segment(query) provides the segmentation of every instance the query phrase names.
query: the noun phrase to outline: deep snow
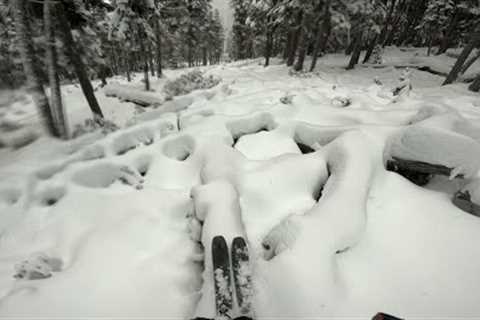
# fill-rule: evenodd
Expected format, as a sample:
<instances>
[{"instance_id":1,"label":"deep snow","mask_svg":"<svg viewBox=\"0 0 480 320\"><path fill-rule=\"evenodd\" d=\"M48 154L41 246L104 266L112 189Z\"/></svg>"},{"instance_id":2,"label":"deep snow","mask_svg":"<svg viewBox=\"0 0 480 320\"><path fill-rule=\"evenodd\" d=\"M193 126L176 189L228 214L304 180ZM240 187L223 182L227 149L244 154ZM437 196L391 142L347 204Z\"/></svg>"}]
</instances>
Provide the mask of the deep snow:
<instances>
[{"instance_id":1,"label":"deep snow","mask_svg":"<svg viewBox=\"0 0 480 320\"><path fill-rule=\"evenodd\" d=\"M417 70L412 71L413 92L392 104L391 90L402 71L389 65L438 60L407 55L408 51L388 50L385 68L361 67L345 72L346 56L333 54L321 59L315 74L292 76L283 64L264 68L255 60L202 68L224 79L219 86L174 99L166 113L161 107L140 114L133 104L105 97L103 88L96 92L109 118L124 128L105 137L97 131L70 142L58 142L42 137L31 145L16 151L0 148L0 317L61 317L158 318L187 319L193 316L214 316L213 279L209 244L214 236L222 233L230 244L235 236L247 236L250 246L254 288L253 307L257 318L370 318L380 310L406 318L480 318L478 291L480 283L480 219L456 208L449 202L453 192L466 186L478 200L479 188L480 98L460 84L440 88L441 77ZM391 155L444 164L467 176L470 180L435 180L423 189L383 167ZM37 261L39 256L61 261L61 268L40 267L51 276L40 280L14 279L16 264ZM68 85L64 90L71 126L82 122L89 115L78 88ZM353 103L344 109L331 101L338 97L348 97ZM140 76L136 76L130 90L141 89ZM158 93L166 80L162 79L152 84ZM302 155L301 146L308 146L313 152ZM169 71L166 76L173 77L185 71ZM116 78L121 85L128 85L124 79ZM376 76L384 85L374 84Z\"/></svg>"}]
</instances>

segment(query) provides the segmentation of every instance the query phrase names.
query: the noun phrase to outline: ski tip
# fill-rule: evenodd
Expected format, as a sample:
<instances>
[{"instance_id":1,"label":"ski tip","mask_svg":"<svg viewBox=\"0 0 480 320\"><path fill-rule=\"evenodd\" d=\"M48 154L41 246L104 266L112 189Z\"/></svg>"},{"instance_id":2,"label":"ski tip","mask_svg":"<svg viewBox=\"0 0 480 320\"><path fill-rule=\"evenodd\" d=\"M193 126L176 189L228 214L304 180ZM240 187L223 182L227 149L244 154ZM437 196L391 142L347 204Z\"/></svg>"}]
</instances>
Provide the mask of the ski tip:
<instances>
[{"instance_id":1,"label":"ski tip","mask_svg":"<svg viewBox=\"0 0 480 320\"><path fill-rule=\"evenodd\" d=\"M374 320L403 320L403 319L395 317L391 315L383 313L378 313L371 319Z\"/></svg>"},{"instance_id":2,"label":"ski tip","mask_svg":"<svg viewBox=\"0 0 480 320\"><path fill-rule=\"evenodd\" d=\"M212 244L216 246L226 246L226 240L223 236L219 235L217 236L215 236L212 240Z\"/></svg>"},{"instance_id":3,"label":"ski tip","mask_svg":"<svg viewBox=\"0 0 480 320\"><path fill-rule=\"evenodd\" d=\"M235 237L233 240L232 244L235 245L247 246L246 245L246 239L245 241L244 237Z\"/></svg>"}]
</instances>

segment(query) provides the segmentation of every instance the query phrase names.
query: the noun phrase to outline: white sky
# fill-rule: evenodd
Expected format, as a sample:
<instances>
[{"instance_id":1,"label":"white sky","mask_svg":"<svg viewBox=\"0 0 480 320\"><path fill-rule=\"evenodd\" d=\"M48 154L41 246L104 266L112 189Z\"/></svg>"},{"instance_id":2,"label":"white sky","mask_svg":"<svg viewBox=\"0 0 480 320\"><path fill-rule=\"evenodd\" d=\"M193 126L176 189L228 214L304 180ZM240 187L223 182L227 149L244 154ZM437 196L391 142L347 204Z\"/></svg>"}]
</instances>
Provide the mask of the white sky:
<instances>
[{"instance_id":1,"label":"white sky","mask_svg":"<svg viewBox=\"0 0 480 320\"><path fill-rule=\"evenodd\" d=\"M231 28L233 20L233 13L232 9L230 5L230 0L213 0L212 3L213 7L218 9L222 17L224 28L226 29L227 33Z\"/></svg>"}]
</instances>

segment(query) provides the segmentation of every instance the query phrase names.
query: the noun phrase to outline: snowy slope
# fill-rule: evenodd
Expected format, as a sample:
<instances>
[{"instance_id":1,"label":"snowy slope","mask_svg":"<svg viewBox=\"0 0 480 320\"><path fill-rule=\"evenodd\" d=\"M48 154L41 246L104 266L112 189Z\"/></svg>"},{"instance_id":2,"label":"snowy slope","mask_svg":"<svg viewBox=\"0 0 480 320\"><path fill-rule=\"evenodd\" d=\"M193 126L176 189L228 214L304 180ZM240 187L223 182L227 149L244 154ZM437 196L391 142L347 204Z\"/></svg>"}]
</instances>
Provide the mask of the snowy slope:
<instances>
[{"instance_id":1,"label":"snowy slope","mask_svg":"<svg viewBox=\"0 0 480 320\"><path fill-rule=\"evenodd\" d=\"M211 275L201 270L203 257L209 270L209 241L218 233L230 240L237 235L246 235L251 247L255 292L254 307L257 318L370 318L380 310L407 318L480 317L477 289L480 282L480 220L451 205L451 188L466 182L445 180L442 185L422 188L383 168L385 160L398 153L452 165L477 181L479 159L471 153L457 154L462 142L473 152L480 144L480 99L461 84L438 88L443 78L425 72L413 71L413 92L394 104L388 94L402 70L394 69L358 68L350 73L340 68L346 57L335 54L320 64L315 75L292 76L283 64L265 68L252 61L206 68L208 72L222 77L223 83L209 91L191 94L192 104L176 114L153 110L137 115L137 124L104 137L95 133L65 144L44 138L18 151L0 150L0 317L65 317L156 318L187 319L195 315L209 317L214 316ZM104 97L101 104L124 125L136 113L133 105ZM22 261L40 264L48 279L32 280L12 278ZM73 121L81 122L79 90L66 88L67 103L79 103L68 112L79 110ZM63 264L57 269L37 259L35 253L41 253ZM431 131L445 133L445 139L440 149L432 142ZM353 103L344 109L331 103L337 97L349 97ZM408 143L419 136L426 138L421 145ZM305 155L300 151L305 144L315 151ZM293 96L290 105L281 102L285 96ZM384 87L373 83L374 76L383 81ZM207 246L203 252L197 242ZM448 140L456 146L450 150Z\"/></svg>"}]
</instances>

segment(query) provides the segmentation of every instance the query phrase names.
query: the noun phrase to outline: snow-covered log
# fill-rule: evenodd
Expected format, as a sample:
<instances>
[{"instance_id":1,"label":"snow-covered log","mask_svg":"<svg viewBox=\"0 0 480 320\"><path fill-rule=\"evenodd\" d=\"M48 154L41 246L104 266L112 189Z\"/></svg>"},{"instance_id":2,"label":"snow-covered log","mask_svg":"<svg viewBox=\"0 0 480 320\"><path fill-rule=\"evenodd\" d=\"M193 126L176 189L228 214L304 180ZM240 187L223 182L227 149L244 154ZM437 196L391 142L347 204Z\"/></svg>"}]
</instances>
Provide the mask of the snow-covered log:
<instances>
[{"instance_id":1,"label":"snow-covered log","mask_svg":"<svg viewBox=\"0 0 480 320\"><path fill-rule=\"evenodd\" d=\"M135 89L128 86L124 86L117 84L109 84L104 88L104 92L107 97L116 97L124 101L132 102L139 105L144 107L151 106L158 106L163 104L165 100L163 96L153 92L148 92Z\"/></svg>"},{"instance_id":2,"label":"snow-covered log","mask_svg":"<svg viewBox=\"0 0 480 320\"><path fill-rule=\"evenodd\" d=\"M420 126L411 126L402 130L390 139L386 154L387 160L390 159L396 160L398 165L398 159L402 159L401 166L429 174L441 174L448 175L452 178L459 176L463 176L467 178L474 176L480 170L480 165L477 160L480 156L480 144L471 138L467 136L436 128L432 128ZM404 161L409 159L409 163Z\"/></svg>"}]
</instances>

